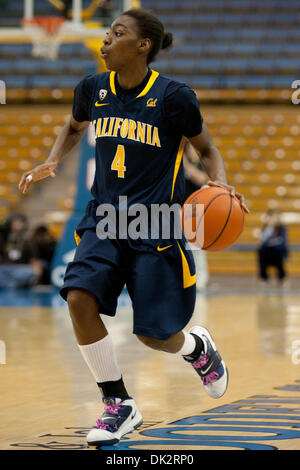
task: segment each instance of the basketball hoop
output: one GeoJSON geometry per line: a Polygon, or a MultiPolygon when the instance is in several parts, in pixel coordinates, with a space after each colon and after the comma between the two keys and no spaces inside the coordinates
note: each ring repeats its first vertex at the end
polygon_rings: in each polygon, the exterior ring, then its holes
{"type": "Polygon", "coordinates": [[[61,35],[59,34],[62,27],[66,20],[63,17],[49,16],[25,18],[22,21],[25,31],[27,31],[31,38],[33,46],[32,51],[32,55],[36,57],[42,57],[54,60],[58,57],[58,52],[61,41],[61,35]]]}

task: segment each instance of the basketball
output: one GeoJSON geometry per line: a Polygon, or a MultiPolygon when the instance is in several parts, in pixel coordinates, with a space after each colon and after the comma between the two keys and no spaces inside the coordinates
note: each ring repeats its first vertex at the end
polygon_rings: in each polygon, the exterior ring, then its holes
{"type": "Polygon", "coordinates": [[[216,251],[223,250],[231,246],[238,238],[243,231],[244,223],[244,212],[240,205],[239,200],[224,189],[219,187],[205,187],[192,193],[184,203],[182,211],[182,221],[184,234],[187,240],[199,248],[209,251],[216,251]]]}

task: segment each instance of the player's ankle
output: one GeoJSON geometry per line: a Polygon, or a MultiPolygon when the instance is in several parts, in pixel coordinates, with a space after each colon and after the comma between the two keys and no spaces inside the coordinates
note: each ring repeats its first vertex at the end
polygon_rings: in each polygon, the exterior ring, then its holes
{"type": "Polygon", "coordinates": [[[100,390],[103,397],[115,397],[119,398],[122,400],[132,398],[129,396],[123,381],[123,380],[122,376],[119,380],[115,381],[98,382],[97,384],[100,390]]]}

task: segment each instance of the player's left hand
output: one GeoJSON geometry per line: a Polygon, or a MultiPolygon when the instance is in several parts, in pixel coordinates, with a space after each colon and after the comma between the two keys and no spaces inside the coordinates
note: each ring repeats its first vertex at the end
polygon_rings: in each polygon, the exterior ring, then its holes
{"type": "Polygon", "coordinates": [[[238,193],[234,187],[230,185],[226,184],[222,182],[216,181],[208,181],[207,184],[209,186],[215,186],[223,188],[228,191],[229,191],[231,195],[237,197],[243,210],[247,213],[250,213],[250,211],[246,204],[245,197],[240,193],[238,193]]]}

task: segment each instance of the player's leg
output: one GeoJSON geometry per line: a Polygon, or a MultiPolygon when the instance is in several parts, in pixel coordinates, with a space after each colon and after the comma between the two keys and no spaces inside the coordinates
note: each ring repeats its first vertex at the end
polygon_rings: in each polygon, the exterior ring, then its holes
{"type": "Polygon", "coordinates": [[[201,378],[204,386],[209,395],[215,398],[222,396],[225,392],[227,387],[228,375],[225,364],[218,352],[210,334],[205,328],[198,326],[193,327],[189,332],[183,330],[191,318],[195,303],[195,280],[194,276],[195,270],[191,252],[186,250],[176,242],[171,248],[159,252],[135,254],[131,278],[127,279],[127,286],[133,302],[134,312],[134,332],[140,340],[149,347],[171,353],[175,353],[183,357],[186,361],[190,362],[201,378]]]}
{"type": "Polygon", "coordinates": [[[99,312],[113,316],[116,310],[117,300],[124,284],[121,271],[118,264],[118,247],[108,240],[99,242],[95,232],[91,230],[86,230],[77,248],[74,261],[68,265],[64,285],[61,291],[62,296],[67,300],[71,318],[80,351],[94,378],[101,392],[105,408],[101,419],[97,419],[97,427],[92,429],[87,436],[87,442],[91,445],[115,444],[125,434],[131,431],[141,424],[142,418],[133,399],[128,394],[117,361],[112,340],[99,314],[99,312]],[[102,258],[105,252],[106,259],[102,258]],[[107,257],[111,257],[109,263],[107,257]]]}
{"type": "Polygon", "coordinates": [[[258,250],[258,256],[259,272],[259,276],[263,281],[267,281],[268,280],[267,267],[267,253],[265,249],[263,248],[262,248],[258,250]]]}
{"type": "Polygon", "coordinates": [[[276,268],[277,272],[277,278],[279,286],[283,286],[283,282],[286,278],[286,273],[284,263],[285,259],[283,254],[281,250],[276,248],[273,248],[272,261],[274,267],[276,268]]]}

